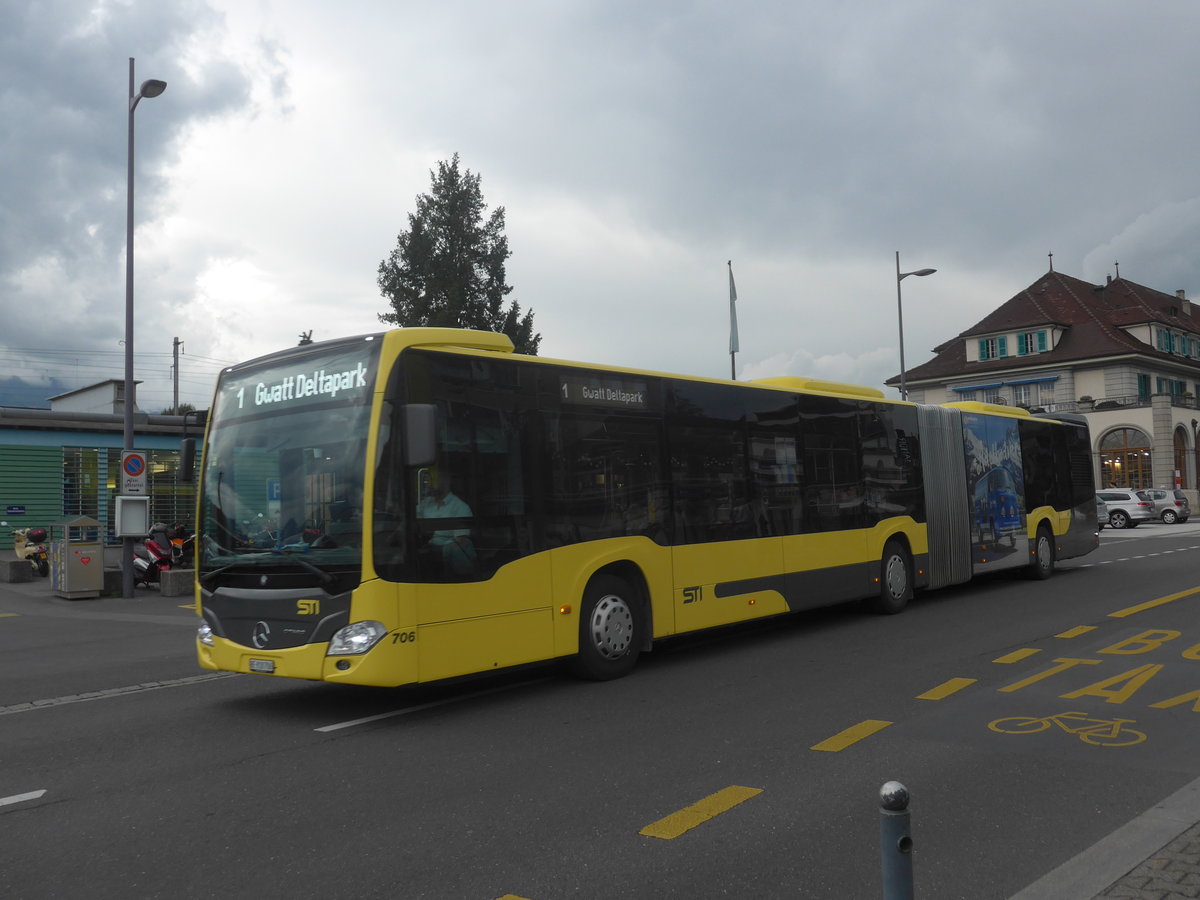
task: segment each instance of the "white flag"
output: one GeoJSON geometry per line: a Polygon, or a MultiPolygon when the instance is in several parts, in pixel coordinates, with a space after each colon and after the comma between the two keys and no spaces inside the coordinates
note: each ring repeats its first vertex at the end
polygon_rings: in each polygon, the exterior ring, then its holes
{"type": "Polygon", "coordinates": [[[732,354],[739,352],[739,347],[738,332],[736,310],[736,289],[732,270],[731,261],[729,261],[729,291],[730,297],[729,301],[730,321],[730,347],[729,352],[732,354]]]}

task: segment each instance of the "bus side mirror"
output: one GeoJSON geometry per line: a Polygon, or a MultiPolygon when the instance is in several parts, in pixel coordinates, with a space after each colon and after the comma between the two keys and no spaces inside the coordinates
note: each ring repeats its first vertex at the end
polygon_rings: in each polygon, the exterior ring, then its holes
{"type": "Polygon", "coordinates": [[[405,404],[403,411],[405,464],[409,466],[427,466],[436,462],[436,406],[432,404],[405,404]]]}
{"type": "Polygon", "coordinates": [[[195,457],[196,442],[194,438],[185,438],[180,441],[179,462],[179,472],[178,477],[181,482],[190,483],[194,481],[195,457]]]}
{"type": "Polygon", "coordinates": [[[207,424],[208,410],[199,410],[183,413],[183,437],[180,442],[178,479],[182,482],[189,483],[194,482],[195,474],[196,443],[194,438],[187,437],[188,421],[191,417],[200,428],[207,424]]]}

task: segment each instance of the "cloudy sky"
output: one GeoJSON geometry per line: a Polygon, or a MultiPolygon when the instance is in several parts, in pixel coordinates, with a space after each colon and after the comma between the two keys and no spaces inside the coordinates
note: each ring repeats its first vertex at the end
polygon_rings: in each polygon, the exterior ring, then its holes
{"type": "Polygon", "coordinates": [[[1192,0],[875,0],[869,3],[600,0],[343,0],[0,0],[0,405],[28,405],[17,387],[33,384],[35,396],[123,375],[128,59],[136,57],[136,79],[162,78],[169,88],[136,110],[136,371],[140,406],[154,412],[171,403],[171,340],[183,340],[180,398],[206,407],[218,366],[294,345],[303,330],[319,340],[379,330],[376,268],[393,246],[437,162],[459,152],[463,166],[480,175],[486,203],[506,208],[511,297],[534,312],[543,355],[721,377],[730,375],[727,259],[738,288],[738,378],[796,374],[875,385],[898,373],[895,252],[905,270],[935,266],[935,276],[903,281],[906,362],[911,366],[1044,273],[1048,266],[1096,282],[1112,272],[1164,291],[1200,296],[1200,121],[1200,4],[1192,0]]]}

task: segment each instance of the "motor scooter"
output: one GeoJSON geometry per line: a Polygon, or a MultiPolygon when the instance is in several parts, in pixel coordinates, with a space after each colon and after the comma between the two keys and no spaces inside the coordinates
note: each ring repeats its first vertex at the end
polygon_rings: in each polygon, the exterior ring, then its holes
{"type": "Polygon", "coordinates": [[[169,528],[164,523],[155,523],[143,543],[135,548],[133,561],[135,585],[139,583],[146,586],[159,583],[161,572],[172,569],[174,548],[169,535],[169,528]]]}
{"type": "Polygon", "coordinates": [[[170,539],[172,546],[172,563],[179,568],[192,568],[194,563],[195,535],[190,533],[188,529],[182,524],[176,524],[170,531],[170,539]]]}
{"type": "MultiPolygon", "coordinates": [[[[45,545],[48,535],[46,529],[29,527],[22,529],[13,529],[14,551],[17,558],[28,560],[39,576],[45,577],[49,574],[48,553],[45,545]]],[[[7,526],[8,522],[0,522],[0,526],[7,526]]]]}

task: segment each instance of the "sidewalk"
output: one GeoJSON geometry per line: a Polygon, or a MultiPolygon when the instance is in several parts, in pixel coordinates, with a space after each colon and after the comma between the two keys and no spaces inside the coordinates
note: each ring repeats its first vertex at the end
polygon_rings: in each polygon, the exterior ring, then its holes
{"type": "Polygon", "coordinates": [[[1014,896],[1009,900],[1099,900],[1103,898],[1123,898],[1127,900],[1181,900],[1200,897],[1200,777],[1014,896]]]}
{"type": "MultiPolygon", "coordinates": [[[[50,578],[38,576],[34,571],[30,582],[0,582],[0,591],[10,591],[21,596],[38,596],[51,598],[56,596],[50,588],[50,578]]],[[[103,547],[104,570],[119,570],[121,566],[121,555],[122,549],[119,545],[103,547]]],[[[153,588],[139,587],[135,589],[134,599],[158,599],[161,595],[158,589],[155,585],[153,588]]],[[[2,547],[0,551],[0,562],[15,561],[17,557],[11,547],[2,547]]],[[[119,589],[114,596],[120,597],[119,589]]]]}
{"type": "Polygon", "coordinates": [[[1135,900],[1171,900],[1200,897],[1200,824],[1197,824],[1137,866],[1129,873],[1098,896],[1105,898],[1131,898],[1135,900]]]}

